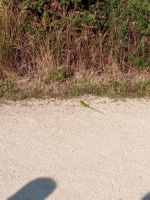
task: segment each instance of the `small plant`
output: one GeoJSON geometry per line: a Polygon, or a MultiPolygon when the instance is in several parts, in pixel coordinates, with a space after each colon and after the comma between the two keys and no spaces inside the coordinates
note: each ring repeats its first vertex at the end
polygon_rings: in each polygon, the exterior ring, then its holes
{"type": "Polygon", "coordinates": [[[61,77],[63,80],[67,78],[71,75],[71,72],[67,71],[65,66],[64,66],[60,69],[59,70],[61,77]]]}
{"type": "Polygon", "coordinates": [[[44,82],[48,84],[50,81],[62,81],[69,77],[73,75],[73,73],[69,72],[64,65],[61,69],[55,69],[50,72],[47,78],[43,80],[44,82]]]}

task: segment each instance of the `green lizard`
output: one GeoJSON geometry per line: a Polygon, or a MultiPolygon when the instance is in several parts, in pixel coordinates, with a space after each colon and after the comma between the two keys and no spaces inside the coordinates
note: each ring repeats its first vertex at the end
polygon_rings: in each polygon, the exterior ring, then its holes
{"type": "Polygon", "coordinates": [[[80,105],[82,105],[83,106],[91,109],[101,113],[103,114],[105,114],[91,107],[82,101],[80,101],[80,105]]]}

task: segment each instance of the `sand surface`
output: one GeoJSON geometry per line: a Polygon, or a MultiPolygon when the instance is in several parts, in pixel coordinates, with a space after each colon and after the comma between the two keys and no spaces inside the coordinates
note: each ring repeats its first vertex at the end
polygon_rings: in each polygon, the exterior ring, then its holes
{"type": "Polygon", "coordinates": [[[85,96],[81,98],[66,100],[38,100],[34,99],[27,101],[10,102],[0,103],[0,200],[97,200],[150,200],[150,104],[150,100],[146,99],[127,99],[124,101],[120,100],[116,101],[106,98],[99,98],[91,96],[85,96]],[[104,113],[105,115],[90,109],[80,106],[80,100],[84,101],[94,108],[104,113]]]}

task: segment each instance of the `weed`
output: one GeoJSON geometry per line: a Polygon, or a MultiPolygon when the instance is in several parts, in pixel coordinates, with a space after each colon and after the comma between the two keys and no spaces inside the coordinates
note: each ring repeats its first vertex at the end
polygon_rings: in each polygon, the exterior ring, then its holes
{"type": "Polygon", "coordinates": [[[68,71],[64,65],[61,69],[55,69],[49,72],[47,77],[42,81],[47,84],[51,81],[64,81],[64,80],[72,75],[73,75],[73,73],[68,71]]]}
{"type": "MultiPolygon", "coordinates": [[[[27,98],[33,95],[37,96],[41,96],[41,88],[50,86],[51,96],[55,96],[57,92],[53,92],[54,88],[59,91],[60,85],[70,81],[70,94],[77,96],[84,93],[100,95],[105,95],[109,93],[118,95],[121,94],[130,94],[139,91],[138,95],[149,95],[149,84],[144,82],[140,83],[136,87],[132,85],[132,80],[127,84],[117,80],[120,74],[126,75],[135,70],[150,70],[150,19],[149,0],[127,0],[129,1],[115,0],[111,1],[105,0],[99,0],[95,1],[91,0],[86,1],[76,0],[61,0],[57,1],[41,0],[6,0],[0,2],[0,79],[4,79],[0,84],[0,91],[4,93],[7,91],[17,93],[24,88],[25,95],[21,98],[27,98]],[[100,77],[104,73],[108,73],[112,72],[112,79],[107,85],[105,79],[100,85],[92,83],[89,77],[98,72],[100,77]],[[24,79],[28,78],[33,85],[29,87],[31,91],[28,88],[28,84],[20,85],[16,85],[16,81],[11,80],[12,77],[20,77],[24,79]],[[83,75],[85,80],[79,77],[76,81],[81,87],[72,89],[71,85],[76,73],[83,75]],[[37,81],[32,82],[33,79],[37,81]],[[58,82],[61,84],[56,84],[58,82]]],[[[70,95],[66,92],[66,96],[70,95]]]]}

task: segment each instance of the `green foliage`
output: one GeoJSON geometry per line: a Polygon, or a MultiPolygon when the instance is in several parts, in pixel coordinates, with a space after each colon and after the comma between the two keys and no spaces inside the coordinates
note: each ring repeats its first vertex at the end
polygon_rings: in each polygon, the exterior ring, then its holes
{"type": "Polygon", "coordinates": [[[9,79],[7,79],[3,81],[0,81],[0,92],[4,93],[8,92],[17,93],[18,91],[18,89],[16,89],[15,84],[15,80],[9,79]]]}
{"type": "MultiPolygon", "coordinates": [[[[75,65],[80,60],[84,60],[86,66],[98,67],[100,58],[103,60],[103,65],[107,65],[109,63],[109,59],[113,58],[124,71],[127,71],[129,67],[133,67],[150,69],[150,4],[149,0],[3,0],[1,8],[0,29],[0,62],[5,63],[8,67],[8,62],[16,71],[18,65],[28,65],[35,56],[35,55],[41,51],[40,47],[50,50],[54,61],[54,66],[61,66],[66,65],[70,67],[73,63],[75,65]],[[97,52],[97,55],[93,52],[93,58],[91,54],[92,48],[97,52]],[[67,57],[69,53],[70,58],[67,57]],[[107,64],[104,62],[108,60],[107,64]],[[101,52],[97,51],[101,49],[101,52]]],[[[64,68],[59,74],[60,78],[69,76],[63,72],[64,68]]]]}
{"type": "Polygon", "coordinates": [[[46,79],[44,79],[44,82],[47,84],[51,82],[52,81],[63,81],[67,78],[73,75],[72,73],[67,70],[65,66],[64,66],[60,69],[55,69],[51,71],[46,79]]]}

